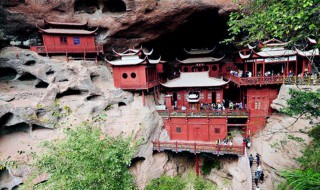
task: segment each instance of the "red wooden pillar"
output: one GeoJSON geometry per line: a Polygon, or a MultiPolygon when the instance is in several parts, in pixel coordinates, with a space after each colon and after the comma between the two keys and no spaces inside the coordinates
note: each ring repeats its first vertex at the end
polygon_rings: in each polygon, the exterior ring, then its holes
{"type": "Polygon", "coordinates": [[[242,74],[245,74],[247,72],[248,68],[247,67],[247,63],[244,63],[244,73],[242,74]]]}
{"type": "Polygon", "coordinates": [[[311,73],[312,71],[312,66],[311,61],[308,61],[308,72],[311,73]]]}
{"type": "Polygon", "coordinates": [[[303,58],[302,65],[302,72],[300,73],[304,73],[306,64],[306,62],[305,58],[303,58]]]}
{"type": "Polygon", "coordinates": [[[143,90],[142,91],[142,96],[143,106],[146,106],[145,94],[143,90]]]}
{"type": "Polygon", "coordinates": [[[195,157],[196,156],[195,160],[196,159],[195,161],[196,163],[195,162],[196,166],[196,175],[199,176],[199,166],[198,157],[196,153],[195,157]]]}
{"type": "Polygon", "coordinates": [[[289,60],[287,60],[286,70],[286,74],[288,77],[289,73],[289,60]]]}
{"type": "Polygon", "coordinates": [[[262,75],[262,76],[264,80],[265,75],[265,71],[266,73],[265,68],[265,62],[263,62],[263,67],[261,75],[262,75]]]}
{"type": "Polygon", "coordinates": [[[296,59],[295,64],[295,76],[299,75],[298,74],[298,64],[296,59]]]}

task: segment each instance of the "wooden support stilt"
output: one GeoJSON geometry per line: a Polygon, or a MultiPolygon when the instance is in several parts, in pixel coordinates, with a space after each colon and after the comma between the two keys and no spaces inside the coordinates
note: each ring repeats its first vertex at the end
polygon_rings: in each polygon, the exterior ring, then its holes
{"type": "Polygon", "coordinates": [[[196,156],[195,160],[196,158],[195,162],[197,163],[195,163],[196,167],[195,170],[196,168],[196,175],[199,176],[199,166],[198,157],[196,153],[195,157],[196,156]]]}
{"type": "Polygon", "coordinates": [[[142,96],[143,106],[146,106],[145,94],[143,90],[142,92],[142,96]]]}

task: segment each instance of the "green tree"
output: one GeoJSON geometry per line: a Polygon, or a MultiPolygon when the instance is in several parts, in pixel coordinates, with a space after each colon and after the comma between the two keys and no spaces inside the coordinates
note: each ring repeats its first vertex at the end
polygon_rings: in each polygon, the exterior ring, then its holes
{"type": "Polygon", "coordinates": [[[315,125],[308,133],[313,140],[307,148],[303,151],[303,155],[296,160],[300,163],[300,168],[288,169],[282,172],[281,175],[286,181],[280,185],[279,189],[311,190],[319,190],[320,188],[320,126],[318,122],[314,122],[314,118],[318,118],[320,115],[320,91],[312,92],[305,92],[293,90],[290,90],[291,99],[287,101],[288,107],[282,112],[292,115],[305,115],[311,119],[310,121],[315,125]]]}
{"type": "Polygon", "coordinates": [[[242,5],[239,0],[234,0],[239,6],[239,11],[230,14],[230,18],[228,23],[230,38],[224,42],[239,42],[240,45],[245,45],[249,43],[272,38],[277,38],[284,41],[289,41],[293,44],[298,41],[306,39],[306,37],[312,37],[319,41],[320,23],[319,17],[320,11],[319,0],[248,0],[242,5]]]}
{"type": "Polygon", "coordinates": [[[84,122],[83,124],[73,129],[69,128],[65,130],[65,138],[44,143],[45,153],[36,156],[34,166],[36,170],[35,174],[23,185],[23,189],[45,189],[56,190],[73,189],[77,190],[90,189],[99,189],[117,190],[122,189],[127,190],[135,188],[133,178],[128,169],[135,150],[135,145],[132,145],[130,138],[114,137],[105,136],[98,127],[93,127],[89,122],[84,122]],[[44,183],[34,185],[32,181],[36,175],[46,173],[51,177],[44,183]]]}
{"type": "Polygon", "coordinates": [[[175,177],[165,176],[165,175],[153,180],[146,186],[145,190],[170,190],[168,189],[177,190],[187,190],[191,189],[196,190],[216,190],[217,188],[216,184],[206,180],[200,176],[198,178],[194,172],[190,172],[186,174],[188,175],[180,176],[173,176],[175,177]]]}

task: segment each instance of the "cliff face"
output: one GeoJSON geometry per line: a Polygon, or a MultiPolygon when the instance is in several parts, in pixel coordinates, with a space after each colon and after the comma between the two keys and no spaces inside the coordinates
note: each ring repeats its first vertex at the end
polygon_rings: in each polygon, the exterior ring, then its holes
{"type": "MultiPolygon", "coordinates": [[[[190,21],[190,16],[196,13],[209,10],[217,13],[217,15],[226,15],[225,13],[235,9],[235,7],[230,0],[203,0],[197,1],[183,0],[179,1],[171,0],[79,0],[50,0],[46,1],[32,0],[5,0],[1,2],[0,11],[0,40],[5,41],[26,41],[32,36],[37,36],[37,31],[36,24],[42,24],[44,19],[60,22],[77,22],[82,23],[87,21],[91,27],[99,27],[97,42],[105,45],[105,49],[110,46],[115,47],[132,47],[155,39],[173,31],[190,21]]],[[[221,18],[215,18],[217,24],[221,18]]],[[[209,27],[215,23],[208,23],[209,27]]],[[[201,30],[201,28],[195,28],[195,30],[201,30]]],[[[220,30],[218,26],[215,30],[220,30]]],[[[211,18],[202,18],[204,20],[211,18]]]]}

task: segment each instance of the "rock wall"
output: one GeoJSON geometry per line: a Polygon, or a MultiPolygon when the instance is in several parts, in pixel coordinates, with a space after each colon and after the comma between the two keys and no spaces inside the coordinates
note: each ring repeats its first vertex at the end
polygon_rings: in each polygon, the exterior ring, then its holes
{"type": "Polygon", "coordinates": [[[17,44],[21,41],[25,41],[25,45],[28,45],[28,40],[30,36],[36,36],[37,32],[36,23],[42,24],[44,18],[51,21],[70,22],[84,22],[88,21],[91,27],[99,27],[97,42],[106,45],[105,47],[113,46],[114,47],[130,47],[139,45],[142,42],[150,41],[162,35],[173,31],[182,24],[186,22],[188,17],[195,12],[207,9],[217,9],[221,15],[237,8],[233,5],[231,0],[201,0],[197,1],[183,0],[179,1],[171,0],[121,0],[117,1],[111,0],[50,0],[46,1],[34,0],[3,0],[0,4],[0,40],[4,40],[11,41],[12,44],[17,44]]]}
{"type": "MultiPolygon", "coordinates": [[[[252,148],[250,152],[254,157],[257,152],[261,155],[262,165],[262,170],[266,173],[265,182],[263,186],[268,189],[277,189],[277,187],[281,181],[280,172],[285,169],[299,167],[299,163],[294,159],[302,155],[301,151],[305,149],[310,142],[310,139],[306,132],[310,130],[312,126],[309,119],[305,117],[298,118],[296,117],[291,117],[277,113],[273,113],[267,121],[266,127],[261,131],[255,134],[252,139],[252,148]],[[295,141],[296,138],[301,138],[302,142],[295,141]]],[[[286,102],[290,97],[288,93],[289,89],[304,90],[316,90],[320,87],[306,86],[294,86],[282,85],[278,97],[272,102],[271,107],[274,109],[279,111],[287,106],[286,102]]]]}

